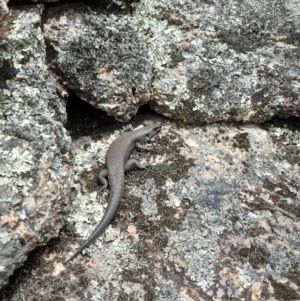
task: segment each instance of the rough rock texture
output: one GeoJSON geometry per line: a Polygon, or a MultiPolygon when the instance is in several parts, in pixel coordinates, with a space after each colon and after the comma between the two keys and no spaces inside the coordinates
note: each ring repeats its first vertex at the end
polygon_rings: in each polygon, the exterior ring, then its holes
{"type": "Polygon", "coordinates": [[[8,0],[0,0],[0,26],[2,26],[2,23],[4,18],[9,12],[9,10],[7,6],[8,0]]]}
{"type": "Polygon", "coordinates": [[[71,182],[70,176],[72,169],[70,164],[71,142],[62,124],[66,117],[64,106],[60,99],[60,95],[63,91],[50,74],[45,63],[45,46],[41,26],[41,11],[37,8],[31,9],[11,10],[11,21],[6,20],[7,27],[2,27],[0,46],[0,199],[0,288],[10,274],[26,260],[27,254],[39,245],[43,244],[58,234],[62,224],[69,193],[71,182]]]}
{"type": "Polygon", "coordinates": [[[155,36],[161,37],[160,50],[165,47],[163,59],[161,63],[165,68],[155,77],[153,82],[152,107],[159,113],[188,122],[244,121],[249,122],[262,122],[277,115],[281,116],[300,115],[299,78],[299,42],[300,8],[299,1],[281,0],[217,1],[170,0],[162,4],[158,1],[144,1],[137,7],[137,14],[142,11],[148,25],[161,16],[157,26],[153,27],[153,39],[155,44],[155,36]],[[162,38],[165,30],[167,34],[162,38]]]}
{"type": "Polygon", "coordinates": [[[125,194],[116,219],[103,236],[99,239],[79,257],[65,267],[62,263],[94,229],[102,215],[107,197],[105,193],[100,203],[96,201],[97,186],[96,175],[103,164],[105,152],[112,140],[129,127],[98,138],[83,137],[75,142],[75,173],[72,205],[68,220],[74,232],[62,235],[56,246],[42,255],[37,264],[30,264],[26,272],[28,276],[21,282],[10,300],[19,300],[21,295],[27,300],[39,300],[47,296],[46,300],[182,300],[300,300],[299,268],[300,260],[299,244],[300,238],[299,152],[294,152],[295,157],[291,162],[291,149],[300,149],[300,132],[292,128],[269,125],[267,131],[254,125],[242,126],[215,125],[199,128],[178,128],[164,121],[163,131],[152,140],[160,147],[156,153],[135,152],[133,156],[152,165],[147,171],[133,171],[127,174],[125,194]]]}
{"type": "Polygon", "coordinates": [[[131,172],[126,176],[126,189],[118,215],[105,234],[80,257],[66,267],[62,264],[97,225],[103,213],[107,194],[103,195],[102,202],[96,202],[97,174],[103,164],[105,153],[109,145],[122,131],[131,129],[130,124],[118,131],[100,129],[71,143],[63,124],[66,120],[65,105],[62,99],[69,90],[87,102],[122,121],[129,120],[142,104],[149,103],[154,110],[177,121],[199,124],[226,121],[263,122],[275,116],[300,116],[299,95],[300,84],[299,51],[300,6],[298,0],[250,0],[216,1],[168,0],[164,1],[144,0],[134,3],[130,15],[127,1],[112,0],[110,8],[116,4],[125,9],[112,14],[113,9],[106,9],[109,0],[88,7],[85,3],[76,7],[74,3],[58,8],[49,5],[45,13],[42,5],[33,5],[8,11],[4,0],[0,5],[0,68],[0,286],[25,260],[30,251],[59,234],[65,217],[69,223],[57,240],[52,240],[46,247],[33,251],[23,269],[15,273],[26,275],[13,278],[1,297],[11,300],[187,300],[300,300],[300,224],[299,168],[300,154],[299,119],[296,128],[269,123],[263,129],[255,125],[213,125],[205,127],[179,127],[165,121],[162,133],[154,139],[160,148],[154,153],[134,153],[143,161],[154,165],[147,170],[131,172]],[[65,213],[71,187],[72,205],[68,217],[65,213]],[[73,147],[75,151],[75,163],[72,155],[73,147]]]}
{"type": "Polygon", "coordinates": [[[189,123],[209,123],[223,121],[263,122],[275,116],[300,116],[299,80],[300,6],[299,2],[294,0],[208,1],[176,0],[162,1],[144,0],[134,4],[132,14],[107,14],[95,6],[89,9],[83,6],[80,10],[72,7],[65,9],[50,9],[45,18],[44,31],[49,44],[50,61],[66,87],[94,106],[123,121],[128,120],[135,114],[140,105],[150,101],[151,107],[160,114],[189,123]]]}
{"type": "Polygon", "coordinates": [[[96,16],[90,12],[79,13],[73,8],[64,13],[60,13],[60,10],[48,13],[54,17],[49,17],[44,25],[44,32],[49,48],[53,50],[55,58],[53,67],[59,72],[66,87],[76,93],[79,97],[120,120],[128,120],[137,113],[139,106],[149,101],[152,75],[152,68],[144,39],[133,27],[129,19],[124,17],[111,15],[108,17],[102,14],[96,16]]]}

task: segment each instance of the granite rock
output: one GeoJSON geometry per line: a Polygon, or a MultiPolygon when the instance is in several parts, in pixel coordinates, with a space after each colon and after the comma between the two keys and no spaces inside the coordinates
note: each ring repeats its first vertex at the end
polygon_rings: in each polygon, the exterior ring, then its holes
{"type": "Polygon", "coordinates": [[[263,129],[255,125],[236,126],[232,125],[213,125],[202,127],[179,127],[169,122],[163,122],[163,128],[160,134],[152,139],[154,145],[160,148],[154,153],[142,153],[134,152],[133,157],[151,165],[146,171],[131,171],[126,176],[126,188],[120,208],[114,222],[99,239],[72,262],[65,266],[61,263],[71,255],[98,224],[106,206],[107,192],[102,196],[100,202],[95,199],[99,187],[95,181],[97,173],[104,164],[104,154],[111,142],[124,131],[132,130],[132,126],[127,126],[101,138],[82,137],[74,142],[75,159],[71,209],[67,219],[73,233],[65,233],[55,247],[42,255],[38,264],[15,292],[15,300],[25,291],[26,300],[33,300],[32,295],[39,299],[46,295],[51,300],[58,298],[69,300],[227,300],[298,300],[300,295],[299,271],[300,257],[299,247],[300,233],[299,157],[292,162],[289,153],[284,150],[300,147],[300,130],[270,125],[263,129]],[[39,290],[37,282],[44,284],[39,290]]]}
{"type": "Polygon", "coordinates": [[[60,96],[65,92],[56,82],[47,67],[44,39],[41,29],[41,11],[37,8],[31,8],[12,11],[13,22],[7,22],[12,26],[3,31],[0,43],[0,67],[1,71],[0,82],[0,213],[0,287],[7,279],[26,259],[29,252],[38,246],[46,243],[53,237],[58,235],[62,225],[67,203],[71,182],[72,164],[72,155],[71,140],[62,124],[66,119],[65,107],[60,96]]]}

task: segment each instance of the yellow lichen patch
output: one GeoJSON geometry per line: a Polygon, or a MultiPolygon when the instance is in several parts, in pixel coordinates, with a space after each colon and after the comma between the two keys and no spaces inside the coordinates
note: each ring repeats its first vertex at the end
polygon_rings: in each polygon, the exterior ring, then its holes
{"type": "Polygon", "coordinates": [[[112,242],[116,240],[116,238],[113,234],[109,233],[108,233],[105,238],[105,241],[108,242],[112,242]]]}
{"type": "Polygon", "coordinates": [[[259,282],[254,282],[252,285],[251,290],[252,288],[252,292],[251,299],[254,301],[262,300],[260,299],[262,291],[261,290],[261,283],[259,282]]]}
{"type": "Polygon", "coordinates": [[[19,221],[19,219],[16,215],[15,217],[13,210],[12,212],[11,210],[10,215],[6,215],[1,217],[0,222],[0,226],[2,226],[6,224],[9,224],[10,228],[12,229],[16,227],[19,221]]]}
{"type": "Polygon", "coordinates": [[[127,231],[129,234],[131,236],[136,239],[137,237],[138,239],[137,231],[135,225],[132,224],[128,225],[127,230],[127,231]]]}
{"type": "Polygon", "coordinates": [[[26,209],[28,210],[32,210],[36,209],[36,203],[35,198],[31,196],[32,197],[26,197],[24,200],[25,205],[26,203],[26,209]]]}
{"type": "Polygon", "coordinates": [[[56,277],[63,271],[65,270],[65,268],[62,263],[54,263],[54,269],[52,273],[53,276],[56,277]]]}

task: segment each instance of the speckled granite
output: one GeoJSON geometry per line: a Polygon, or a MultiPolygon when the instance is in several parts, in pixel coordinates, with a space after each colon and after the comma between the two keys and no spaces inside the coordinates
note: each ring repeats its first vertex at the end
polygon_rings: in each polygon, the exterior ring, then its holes
{"type": "Polygon", "coordinates": [[[228,121],[262,122],[274,117],[299,116],[299,6],[296,0],[240,1],[143,1],[132,4],[131,15],[125,10],[114,14],[102,7],[81,5],[77,7],[50,8],[44,13],[42,5],[12,9],[1,24],[0,59],[0,213],[0,285],[24,262],[29,252],[59,234],[65,218],[67,225],[56,245],[30,261],[23,271],[25,276],[15,285],[13,293],[9,293],[9,300],[210,300],[300,300],[299,176],[300,146],[299,127],[269,125],[262,129],[256,125],[230,125],[228,121]],[[92,231],[102,217],[107,195],[103,195],[100,203],[96,201],[97,184],[96,176],[103,164],[105,153],[110,143],[123,131],[132,129],[131,125],[105,133],[102,127],[98,135],[81,137],[72,144],[63,124],[66,120],[64,100],[68,94],[65,87],[89,103],[122,121],[130,119],[142,104],[149,103],[152,108],[163,115],[194,125],[177,127],[171,122],[163,121],[163,131],[153,141],[160,147],[153,153],[133,153],[142,160],[153,165],[147,171],[132,171],[126,177],[126,189],[120,209],[115,220],[104,235],[81,256],[66,267],[62,263],[92,231]],[[227,121],[227,123],[202,127],[198,124],[227,121]],[[65,215],[71,191],[70,213],[65,215]]]}
{"type": "Polygon", "coordinates": [[[168,117],[188,123],[204,124],[222,121],[239,121],[260,123],[275,117],[300,116],[299,81],[300,77],[299,64],[299,46],[300,4],[294,0],[208,1],[176,0],[162,1],[145,0],[132,4],[132,13],[108,14],[98,6],[48,10],[45,18],[44,31],[51,55],[50,63],[60,76],[62,84],[87,102],[119,120],[126,121],[136,114],[138,107],[149,102],[153,110],[168,117]]]}
{"type": "Polygon", "coordinates": [[[115,131],[112,135],[97,140],[84,137],[75,142],[75,172],[71,210],[67,220],[75,232],[67,238],[57,248],[42,256],[42,261],[25,283],[20,285],[13,300],[17,300],[21,291],[32,285],[26,292],[26,300],[36,300],[30,295],[36,290],[36,298],[47,295],[49,299],[62,298],[66,300],[225,300],[299,300],[300,228],[299,161],[290,162],[282,147],[299,147],[300,135],[299,130],[270,126],[267,131],[254,125],[242,126],[214,125],[205,127],[179,128],[165,122],[162,131],[153,141],[160,148],[154,153],[137,153],[133,156],[152,165],[147,171],[132,171],[127,174],[125,194],[115,221],[99,239],[79,257],[66,266],[62,264],[91,232],[101,219],[108,194],[103,195],[100,203],[96,201],[97,185],[91,184],[104,160],[104,154],[110,143],[121,131],[115,131]],[[40,290],[34,284],[38,278],[45,286],[40,290]]]}
{"type": "Polygon", "coordinates": [[[28,253],[39,245],[44,244],[59,232],[62,225],[68,198],[71,181],[71,141],[62,125],[66,118],[64,106],[60,99],[60,93],[64,93],[49,72],[45,60],[45,46],[41,26],[41,12],[36,8],[21,11],[15,10],[11,15],[12,20],[5,19],[7,28],[2,27],[0,46],[0,67],[1,71],[0,84],[0,226],[0,288],[14,270],[25,261],[28,253]]]}

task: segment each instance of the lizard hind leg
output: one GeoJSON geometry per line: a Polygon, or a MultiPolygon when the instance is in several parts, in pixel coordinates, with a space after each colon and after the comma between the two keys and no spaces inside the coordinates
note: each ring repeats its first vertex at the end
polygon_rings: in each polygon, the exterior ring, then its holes
{"type": "Polygon", "coordinates": [[[98,179],[99,181],[102,185],[100,189],[98,191],[96,198],[97,199],[99,200],[101,195],[103,191],[105,191],[108,186],[108,182],[106,178],[108,177],[108,173],[107,169],[105,169],[101,170],[98,174],[98,179]]]}
{"type": "Polygon", "coordinates": [[[148,167],[145,165],[141,164],[138,160],[134,159],[130,159],[125,163],[124,170],[126,172],[130,170],[135,166],[140,169],[145,169],[148,167]]]}
{"type": "Polygon", "coordinates": [[[135,145],[138,149],[142,150],[149,151],[153,150],[153,147],[151,146],[146,146],[140,143],[141,142],[136,142],[135,145]]]}

